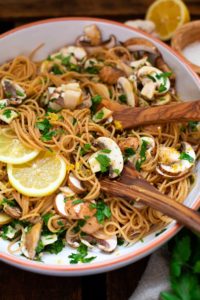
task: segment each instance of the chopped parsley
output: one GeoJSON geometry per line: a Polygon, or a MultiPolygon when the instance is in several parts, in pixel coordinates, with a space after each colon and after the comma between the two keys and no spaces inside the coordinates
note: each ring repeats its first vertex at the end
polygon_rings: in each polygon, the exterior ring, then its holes
{"type": "Polygon", "coordinates": [[[48,119],[45,118],[44,120],[40,122],[36,122],[36,128],[38,128],[39,129],[41,134],[42,134],[41,139],[41,140],[45,142],[46,141],[47,141],[51,140],[53,136],[57,134],[57,131],[50,131],[50,130],[53,126],[51,124],[48,119]]]}
{"type": "Polygon", "coordinates": [[[87,73],[92,74],[98,74],[99,72],[99,68],[96,66],[89,66],[91,67],[87,67],[85,70],[87,73]]]}
{"type": "Polygon", "coordinates": [[[156,82],[156,79],[151,75],[149,74],[146,76],[154,82],[156,82]]]}
{"type": "Polygon", "coordinates": [[[81,148],[80,153],[81,157],[82,156],[86,154],[91,148],[91,144],[87,143],[81,148]]]}
{"type": "Polygon", "coordinates": [[[112,172],[118,175],[120,174],[120,170],[118,169],[113,169],[112,172]]]}
{"type": "Polygon", "coordinates": [[[158,79],[163,79],[165,85],[168,77],[169,78],[172,74],[172,72],[162,72],[164,73],[157,74],[154,76],[158,79]]]}
{"type": "Polygon", "coordinates": [[[195,162],[194,161],[194,158],[190,156],[190,155],[185,152],[182,152],[180,155],[179,159],[184,160],[186,160],[190,162],[191,163],[195,162]]]}
{"type": "Polygon", "coordinates": [[[85,244],[81,243],[79,247],[77,249],[77,253],[72,253],[68,256],[70,260],[70,264],[77,264],[79,262],[84,263],[88,263],[95,259],[97,257],[95,256],[88,257],[88,248],[85,244]]]}
{"type": "Polygon", "coordinates": [[[52,137],[56,135],[58,133],[56,131],[52,131],[47,133],[42,135],[41,140],[45,142],[52,140],[52,137]]]}
{"type": "Polygon", "coordinates": [[[3,199],[0,203],[0,205],[4,205],[3,206],[7,204],[8,205],[12,207],[16,207],[17,203],[14,199],[12,200],[8,200],[7,198],[3,198],[3,199]]]}
{"type": "Polygon", "coordinates": [[[103,153],[111,153],[111,150],[110,150],[106,148],[104,149],[99,150],[103,153]]]}
{"type": "Polygon", "coordinates": [[[77,199],[72,201],[72,205],[75,205],[85,202],[81,199],[77,199]]]}
{"type": "Polygon", "coordinates": [[[11,98],[12,97],[12,93],[7,91],[5,91],[5,94],[7,98],[11,98]]]}
{"type": "Polygon", "coordinates": [[[126,156],[127,158],[131,156],[135,155],[135,150],[134,152],[133,148],[128,147],[124,149],[125,158],[126,156]]]}
{"type": "Polygon", "coordinates": [[[192,131],[196,131],[197,129],[198,121],[190,121],[188,124],[189,129],[192,131]]]}
{"type": "Polygon", "coordinates": [[[90,209],[96,209],[96,211],[95,215],[99,223],[102,224],[105,220],[106,219],[110,218],[111,216],[111,211],[109,206],[107,205],[102,201],[98,201],[97,203],[91,203],[90,205],[90,209]]]}
{"type": "Polygon", "coordinates": [[[120,238],[117,238],[117,244],[118,246],[122,246],[124,243],[124,239],[120,238]]]}
{"type": "Polygon", "coordinates": [[[95,114],[95,118],[99,120],[101,120],[104,116],[104,112],[101,110],[95,114]]]}
{"type": "Polygon", "coordinates": [[[91,110],[93,113],[97,111],[96,110],[98,106],[101,102],[102,101],[102,97],[100,95],[96,95],[91,98],[92,103],[91,110]]]}
{"type": "Polygon", "coordinates": [[[53,213],[49,213],[51,212],[47,213],[46,214],[42,216],[43,222],[44,220],[45,225],[47,225],[49,220],[53,215],[53,213]]]}
{"type": "Polygon", "coordinates": [[[165,85],[163,84],[161,84],[158,89],[158,93],[159,91],[160,93],[166,91],[167,89],[165,85]]]}
{"type": "Polygon", "coordinates": [[[77,65],[70,62],[72,55],[72,54],[66,57],[63,57],[61,54],[60,60],[61,58],[61,63],[67,67],[69,71],[73,71],[80,72],[80,66],[77,65]]]}
{"type": "Polygon", "coordinates": [[[11,118],[12,111],[10,109],[6,109],[3,113],[3,114],[7,119],[11,118]]]}
{"type": "Polygon", "coordinates": [[[84,224],[85,226],[86,220],[79,220],[78,219],[77,224],[73,229],[74,233],[78,233],[81,229],[82,226],[83,228],[84,224]]]}
{"type": "Polygon", "coordinates": [[[64,71],[60,70],[59,66],[55,64],[54,66],[53,64],[51,71],[56,75],[60,75],[64,73],[62,72],[64,71]]]}
{"type": "Polygon", "coordinates": [[[17,96],[24,97],[26,95],[24,93],[18,90],[16,90],[16,92],[17,96]]]}
{"type": "Polygon", "coordinates": [[[56,254],[60,253],[63,249],[65,245],[65,244],[62,238],[60,238],[52,244],[46,246],[45,248],[45,252],[48,252],[52,254],[56,254]]]}
{"type": "Polygon", "coordinates": [[[4,104],[0,104],[0,110],[4,109],[6,107],[6,103],[2,103],[4,104]]]}
{"type": "Polygon", "coordinates": [[[111,162],[110,158],[107,156],[102,154],[98,154],[96,158],[96,159],[99,163],[100,164],[101,172],[103,173],[107,172],[111,162]]]}
{"type": "Polygon", "coordinates": [[[123,94],[119,96],[119,99],[121,103],[127,103],[127,98],[125,94],[123,94]]]}
{"type": "Polygon", "coordinates": [[[141,166],[146,160],[146,153],[148,142],[144,140],[143,139],[140,151],[140,159],[137,160],[136,164],[136,168],[139,172],[141,170],[141,166]]]}

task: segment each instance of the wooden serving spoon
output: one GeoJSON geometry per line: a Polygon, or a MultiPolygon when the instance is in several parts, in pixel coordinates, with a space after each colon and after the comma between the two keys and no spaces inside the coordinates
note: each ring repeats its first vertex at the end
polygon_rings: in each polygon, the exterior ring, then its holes
{"type": "Polygon", "coordinates": [[[100,181],[101,185],[101,190],[107,193],[112,195],[130,200],[135,200],[136,198],[140,198],[139,202],[149,206],[163,213],[176,220],[187,227],[195,231],[200,232],[200,214],[193,210],[174,200],[163,194],[148,182],[144,179],[141,176],[135,169],[131,163],[127,163],[127,164],[124,168],[122,173],[120,177],[117,181],[108,179],[103,179],[100,181]]]}
{"type": "Polygon", "coordinates": [[[116,102],[107,99],[103,99],[101,104],[107,108],[113,111],[113,117],[115,121],[119,121],[124,129],[128,129],[136,127],[142,125],[156,124],[160,124],[172,122],[181,122],[196,121],[200,121],[200,100],[180,103],[167,105],[150,107],[129,107],[126,105],[122,105],[116,102]]]}

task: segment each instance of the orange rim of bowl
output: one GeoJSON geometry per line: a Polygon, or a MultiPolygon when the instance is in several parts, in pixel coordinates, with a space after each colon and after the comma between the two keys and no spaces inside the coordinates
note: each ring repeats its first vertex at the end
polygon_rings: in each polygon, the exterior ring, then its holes
{"type": "MultiPolygon", "coordinates": [[[[66,266],[67,265],[47,265],[27,260],[22,260],[16,256],[12,256],[3,252],[0,256],[6,262],[25,268],[25,269],[56,272],[73,272],[84,271],[97,270],[97,271],[105,268],[109,268],[113,266],[117,266],[119,264],[123,266],[134,261],[137,256],[141,258],[150,253],[155,249],[162,245],[175,235],[181,228],[181,225],[176,223],[173,227],[169,229],[159,237],[158,237],[147,245],[140,248],[134,251],[134,253],[126,254],[121,257],[113,259],[109,263],[109,261],[97,263],[93,263],[90,265],[66,266]]],[[[136,29],[124,24],[118,22],[105,19],[98,18],[78,17],[63,17],[61,18],[55,18],[44,20],[34,22],[23,25],[11,30],[4,33],[0,35],[0,39],[5,37],[11,34],[21,30],[43,24],[56,22],[69,21],[86,21],[101,22],[107,24],[116,25],[120,27],[126,28],[134,32],[137,32],[161,45],[161,46],[165,48],[175,56],[184,64],[195,79],[200,83],[200,79],[190,66],[187,61],[171,48],[159,40],[144,32],[140,30],[136,29]]],[[[196,202],[191,208],[198,209],[200,205],[200,197],[196,202]]]]}

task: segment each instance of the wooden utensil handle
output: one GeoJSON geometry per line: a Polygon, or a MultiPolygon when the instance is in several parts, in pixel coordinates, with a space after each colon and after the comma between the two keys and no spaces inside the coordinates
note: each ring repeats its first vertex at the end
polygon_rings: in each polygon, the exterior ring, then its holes
{"type": "Polygon", "coordinates": [[[128,199],[129,200],[134,200],[139,197],[141,202],[167,215],[176,220],[187,227],[195,231],[200,232],[200,215],[196,212],[180,203],[177,202],[166,196],[162,194],[158,191],[156,192],[140,186],[131,185],[131,186],[124,184],[120,182],[108,180],[109,179],[105,179],[101,181],[101,189],[109,194],[115,195],[115,196],[128,199]]]}
{"type": "Polygon", "coordinates": [[[196,101],[193,101],[182,103],[173,104],[153,107],[133,108],[127,108],[123,105],[120,111],[120,106],[116,105],[112,107],[115,110],[113,114],[114,120],[120,121],[124,129],[133,128],[142,125],[156,124],[160,124],[168,122],[181,122],[196,121],[200,121],[200,100],[196,101]]]}

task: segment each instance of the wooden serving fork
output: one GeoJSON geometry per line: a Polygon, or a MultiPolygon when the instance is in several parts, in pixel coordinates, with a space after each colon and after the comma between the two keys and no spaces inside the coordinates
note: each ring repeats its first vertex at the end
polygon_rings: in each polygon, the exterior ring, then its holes
{"type": "Polygon", "coordinates": [[[142,125],[156,124],[160,124],[174,122],[200,121],[200,100],[167,105],[150,107],[129,107],[126,105],[122,105],[116,102],[107,99],[103,99],[101,104],[107,108],[113,111],[113,117],[115,121],[119,121],[124,129],[128,129],[136,127],[142,125]]]}
{"type": "Polygon", "coordinates": [[[101,186],[101,190],[109,194],[122,198],[130,200],[135,200],[136,198],[140,198],[139,202],[149,206],[163,213],[176,220],[187,227],[195,231],[200,232],[200,214],[192,209],[187,207],[182,204],[177,202],[174,200],[163,194],[148,182],[144,179],[141,176],[135,169],[131,163],[127,163],[124,168],[122,174],[118,180],[112,180],[105,178],[100,181],[101,186]]]}

